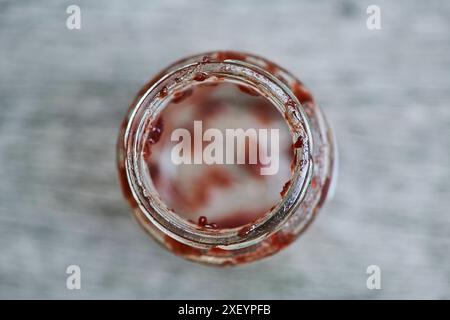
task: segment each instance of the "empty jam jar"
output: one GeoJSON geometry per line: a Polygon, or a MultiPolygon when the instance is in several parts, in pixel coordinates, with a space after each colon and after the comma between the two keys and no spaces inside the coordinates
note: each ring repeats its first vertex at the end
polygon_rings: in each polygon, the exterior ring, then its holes
{"type": "Polygon", "coordinates": [[[289,72],[268,60],[254,55],[228,51],[206,53],[183,59],[169,66],[145,85],[133,101],[122,124],[117,144],[117,155],[119,178],[123,192],[133,211],[134,216],[143,229],[168,250],[189,260],[214,265],[236,265],[251,262],[274,254],[294,241],[311,223],[333,190],[336,162],[336,148],[332,132],[310,91],[289,72]]]}

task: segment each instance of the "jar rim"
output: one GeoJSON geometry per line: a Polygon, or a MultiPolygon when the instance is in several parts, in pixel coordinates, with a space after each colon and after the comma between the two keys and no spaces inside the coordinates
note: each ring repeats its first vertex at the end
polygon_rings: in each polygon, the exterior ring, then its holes
{"type": "Polygon", "coordinates": [[[313,163],[311,154],[313,149],[313,142],[309,123],[301,104],[288,86],[275,76],[254,63],[233,59],[215,60],[203,59],[204,54],[183,60],[168,67],[134,105],[126,127],[124,137],[125,155],[125,170],[127,178],[133,197],[144,214],[156,227],[169,236],[182,243],[198,247],[209,247],[214,246],[228,249],[246,247],[261,241],[280,229],[290,216],[297,210],[305,195],[313,173],[313,163]],[[144,179],[142,163],[139,158],[142,151],[142,141],[146,127],[155,120],[172,98],[171,93],[190,87],[195,83],[194,76],[201,72],[213,77],[224,79],[238,79],[247,83],[258,91],[263,93],[281,113],[288,126],[293,144],[300,136],[303,141],[302,149],[295,149],[294,163],[289,186],[279,202],[263,216],[250,224],[228,229],[211,229],[201,228],[187,221],[172,211],[161,199],[148,179],[144,179]],[[167,93],[162,95],[162,90],[167,93]]]}

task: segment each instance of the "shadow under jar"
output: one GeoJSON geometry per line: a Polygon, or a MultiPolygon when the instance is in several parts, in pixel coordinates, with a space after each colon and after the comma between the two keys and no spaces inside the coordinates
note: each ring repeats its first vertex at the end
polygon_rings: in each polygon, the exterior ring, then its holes
{"type": "Polygon", "coordinates": [[[291,243],[309,226],[334,187],[333,173],[336,166],[335,145],[332,132],[312,95],[302,83],[281,67],[261,57],[239,52],[219,51],[188,57],[169,66],[143,87],[132,103],[121,126],[117,144],[117,156],[119,177],[123,193],[132,208],[134,216],[143,229],[167,249],[187,259],[213,265],[236,265],[250,262],[272,255],[291,243]],[[246,134],[242,144],[216,140],[228,129],[269,133],[278,132],[276,144],[270,144],[269,134],[262,145],[260,135],[246,134]],[[220,154],[227,160],[206,163],[202,156],[212,142],[224,147],[220,154]],[[193,159],[190,163],[174,161],[174,149],[185,143],[188,137],[191,146],[178,153],[186,159],[193,159]],[[277,164],[273,174],[261,174],[270,164],[260,153],[263,149],[277,164]],[[240,151],[242,161],[236,160],[240,151]]]}

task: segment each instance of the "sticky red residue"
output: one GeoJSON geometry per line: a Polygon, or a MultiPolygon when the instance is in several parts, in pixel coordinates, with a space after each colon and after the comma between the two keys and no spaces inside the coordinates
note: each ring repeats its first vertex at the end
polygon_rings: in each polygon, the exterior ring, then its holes
{"type": "Polygon", "coordinates": [[[245,164],[242,164],[243,168],[253,177],[257,179],[265,179],[266,177],[266,176],[261,174],[262,165],[259,162],[255,164],[251,164],[246,162],[245,164]]]}
{"type": "MultiPolygon", "coordinates": [[[[213,169],[199,179],[194,181],[192,189],[185,191],[173,185],[176,194],[180,195],[181,203],[191,211],[196,212],[195,207],[204,205],[209,199],[209,188],[216,187],[223,188],[228,187],[234,183],[233,178],[224,170],[213,169]]],[[[254,216],[259,217],[266,212],[242,212],[229,213],[226,219],[217,223],[209,223],[207,217],[200,216],[197,222],[190,221],[202,228],[228,228],[241,227],[238,234],[244,238],[251,231],[253,224],[249,225],[249,221],[256,221],[254,216]]],[[[175,254],[184,255],[193,255],[197,256],[208,253],[213,254],[229,254],[229,251],[216,247],[208,249],[200,249],[191,247],[165,235],[165,243],[175,254]]],[[[144,158],[149,157],[151,150],[151,145],[156,143],[160,140],[163,129],[162,119],[158,119],[154,126],[149,126],[150,130],[147,134],[148,140],[143,149],[144,158]]],[[[303,106],[307,112],[314,107],[314,101],[310,92],[300,83],[294,83],[291,87],[293,93],[303,106]]],[[[228,59],[245,61],[247,55],[231,51],[223,51],[211,56],[205,55],[199,63],[208,63],[212,61],[223,61],[228,59]]],[[[268,245],[277,251],[291,243],[296,236],[281,231],[272,235],[269,239],[268,245]]],[[[310,183],[312,188],[322,188],[317,207],[322,207],[330,186],[330,179],[326,178],[323,185],[319,185],[318,180],[315,176],[310,183]]],[[[304,142],[300,136],[293,144],[288,143],[283,151],[292,153],[291,170],[293,170],[297,158],[296,149],[304,147],[304,142]]],[[[255,109],[255,115],[259,116],[261,123],[267,124],[274,119],[267,111],[274,111],[275,115],[279,112],[270,102],[268,110],[255,109]]],[[[204,81],[210,76],[206,73],[200,72],[194,75],[193,80],[201,82],[197,86],[215,86],[219,84],[219,79],[212,81],[204,81]]],[[[124,192],[125,196],[131,201],[132,197],[125,174],[124,169],[119,168],[119,175],[124,192]]],[[[193,90],[189,89],[174,93],[172,103],[180,103],[193,94],[193,90]]],[[[240,254],[232,259],[225,260],[223,264],[236,264],[243,263],[253,260],[251,256],[244,254],[240,254]]],[[[246,170],[257,177],[265,177],[260,174],[261,164],[258,157],[257,165],[247,165],[246,170]]],[[[270,73],[281,79],[279,66],[267,61],[265,69],[270,73]]],[[[147,163],[153,180],[158,180],[160,174],[158,164],[147,163]]],[[[251,96],[260,96],[257,91],[248,86],[238,85],[240,91],[251,96]]],[[[285,114],[286,120],[288,115],[297,104],[290,98],[285,105],[287,110],[285,114]]],[[[208,107],[200,109],[205,114],[217,112],[221,108],[211,107],[216,103],[214,102],[208,107]]],[[[284,184],[280,194],[283,198],[291,185],[291,179],[284,184]]],[[[166,97],[169,93],[168,88],[164,86],[159,93],[160,98],[166,97]]],[[[197,109],[206,99],[200,99],[193,104],[197,109]]],[[[249,163],[247,154],[245,164],[249,163]]],[[[260,99],[251,99],[252,103],[260,99]]],[[[276,204],[268,210],[273,210],[276,204]]],[[[197,97],[196,96],[192,98],[193,102],[197,97]]],[[[169,181],[169,185],[175,184],[169,181]]],[[[182,80],[177,78],[177,82],[182,80]]]]}
{"type": "MultiPolygon", "coordinates": [[[[186,191],[182,189],[176,184],[169,181],[169,188],[170,196],[173,200],[173,203],[179,211],[193,212],[199,209],[209,201],[210,197],[210,191],[214,188],[226,188],[231,186],[234,182],[234,178],[228,174],[225,170],[220,167],[212,166],[203,174],[192,181],[192,188],[186,191]]],[[[213,223],[207,223],[209,227],[214,229],[217,228],[217,224],[213,223]]]]}
{"type": "Polygon", "coordinates": [[[313,98],[309,90],[308,90],[302,85],[298,83],[295,83],[292,88],[292,91],[299,101],[299,102],[303,104],[307,102],[313,102],[313,98]]]}
{"type": "Polygon", "coordinates": [[[192,188],[191,192],[184,192],[177,184],[170,182],[169,186],[170,198],[173,199],[173,203],[179,211],[189,211],[191,212],[197,210],[203,206],[207,201],[209,197],[207,190],[200,188],[196,187],[192,188]]]}
{"type": "Polygon", "coordinates": [[[165,86],[160,90],[159,95],[160,98],[164,98],[168,95],[168,91],[169,92],[167,87],[165,86]]]}
{"type": "Polygon", "coordinates": [[[156,144],[160,139],[163,131],[163,120],[160,116],[156,122],[156,123],[150,125],[149,129],[147,129],[148,131],[147,139],[144,144],[142,151],[143,158],[147,163],[150,159],[151,153],[151,149],[152,145],[156,144]]]}
{"type": "Polygon", "coordinates": [[[276,76],[276,77],[287,86],[290,87],[290,83],[287,79],[280,75],[280,73],[278,73],[274,75],[276,76]]]}
{"type": "Polygon", "coordinates": [[[303,140],[301,136],[299,136],[296,141],[293,145],[294,148],[302,148],[304,144],[303,145],[303,140]]]}
{"type": "Polygon", "coordinates": [[[205,216],[201,216],[198,218],[198,222],[197,224],[202,227],[206,225],[207,223],[207,218],[205,216]]]}
{"type": "Polygon", "coordinates": [[[291,180],[290,180],[286,182],[283,187],[282,191],[280,193],[281,197],[284,197],[291,184],[291,180]]]}
{"type": "Polygon", "coordinates": [[[221,81],[222,80],[217,79],[216,80],[208,82],[202,83],[201,86],[206,87],[217,87],[221,81]]]}
{"type": "Polygon", "coordinates": [[[186,90],[179,92],[175,92],[174,97],[171,102],[174,103],[179,103],[181,102],[193,94],[193,90],[191,89],[186,89],[186,90]]]}
{"type": "Polygon", "coordinates": [[[209,249],[209,252],[215,254],[223,255],[231,253],[230,252],[230,251],[217,247],[213,247],[209,249]]]}
{"type": "Polygon", "coordinates": [[[208,223],[208,221],[206,217],[204,216],[200,216],[198,219],[198,223],[197,221],[198,226],[210,229],[218,229],[218,227],[216,223],[208,223]]]}
{"type": "Polygon", "coordinates": [[[163,120],[160,116],[154,125],[152,124],[149,131],[148,135],[147,140],[149,144],[154,144],[158,142],[162,134],[163,130],[163,120]]]}
{"type": "Polygon", "coordinates": [[[217,53],[216,58],[218,61],[222,61],[230,59],[231,60],[239,60],[244,61],[246,60],[246,56],[244,54],[232,51],[222,51],[217,53]]]}
{"type": "Polygon", "coordinates": [[[287,246],[294,240],[295,240],[295,236],[289,233],[285,233],[280,231],[271,236],[270,238],[271,244],[279,250],[287,246]]]}
{"type": "Polygon", "coordinates": [[[213,167],[208,170],[207,174],[210,184],[211,185],[219,187],[229,187],[233,184],[234,180],[227,172],[219,167],[213,167]]]}
{"type": "Polygon", "coordinates": [[[266,64],[266,68],[265,66],[266,71],[267,71],[273,75],[275,75],[276,72],[277,74],[278,69],[277,65],[271,62],[268,62],[267,60],[266,64]]]}
{"type": "Polygon", "coordinates": [[[286,120],[287,120],[291,117],[289,117],[289,112],[291,112],[294,108],[295,110],[296,103],[290,98],[289,97],[285,104],[286,110],[284,115],[286,120]]]}
{"type": "Polygon", "coordinates": [[[201,82],[207,79],[210,76],[206,73],[204,72],[200,72],[194,75],[193,80],[201,82]]]}
{"type": "Polygon", "coordinates": [[[260,96],[260,95],[257,91],[252,88],[248,86],[241,85],[237,85],[240,91],[247,94],[251,96],[260,96]]]}
{"type": "Polygon", "coordinates": [[[188,256],[192,255],[194,256],[198,256],[202,255],[202,250],[189,246],[178,241],[166,235],[164,238],[165,243],[175,254],[184,256],[188,256]]]}
{"type": "Polygon", "coordinates": [[[247,235],[251,230],[251,226],[246,226],[242,228],[238,231],[238,236],[243,237],[247,236],[247,235]]]}
{"type": "Polygon", "coordinates": [[[203,206],[208,202],[209,196],[208,188],[205,188],[205,185],[202,180],[193,182],[193,188],[188,192],[182,192],[176,184],[172,183],[170,184],[171,188],[172,196],[177,206],[183,211],[193,211],[197,210],[203,206]]]}

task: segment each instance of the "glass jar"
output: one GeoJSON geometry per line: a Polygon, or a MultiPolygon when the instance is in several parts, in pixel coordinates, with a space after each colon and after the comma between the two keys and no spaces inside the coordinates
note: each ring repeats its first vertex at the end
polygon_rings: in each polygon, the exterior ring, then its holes
{"type": "MultiPolygon", "coordinates": [[[[220,51],[202,54],[180,60],[165,69],[142,88],[132,103],[121,126],[117,146],[117,155],[119,178],[123,192],[133,211],[133,215],[144,230],[170,251],[190,260],[215,265],[234,265],[251,262],[273,254],[290,244],[309,226],[333,189],[336,163],[336,149],[332,132],[312,95],[301,82],[284,69],[265,59],[254,55],[227,51],[220,51]],[[289,150],[281,152],[277,149],[283,159],[279,161],[280,173],[278,178],[253,176],[259,162],[250,166],[240,166],[231,170],[224,163],[227,173],[197,163],[181,167],[170,163],[167,155],[171,144],[163,132],[169,128],[173,130],[183,121],[196,119],[200,115],[205,122],[223,126],[239,127],[244,118],[262,128],[269,123],[285,126],[284,145],[289,145],[289,150]],[[233,222],[222,214],[224,208],[235,208],[238,202],[238,207],[255,207],[260,204],[258,214],[234,214],[233,222]],[[257,107],[253,103],[251,109],[239,108],[243,101],[259,101],[257,107]],[[208,208],[207,214],[214,212],[214,219],[197,214],[208,208]],[[288,172],[285,183],[274,192],[282,178],[288,172]],[[234,85],[248,98],[232,92],[234,85]],[[211,113],[215,113],[214,121],[210,121],[211,113]],[[250,113],[260,120],[255,122],[250,113]],[[222,100],[228,99],[226,108],[222,100]],[[275,203],[263,210],[271,201],[275,203]],[[180,197],[180,187],[184,193],[180,197]],[[279,120],[266,120],[271,117],[279,120]],[[274,202],[274,194],[278,197],[274,202]]],[[[197,129],[189,128],[191,133],[197,129]]]]}

